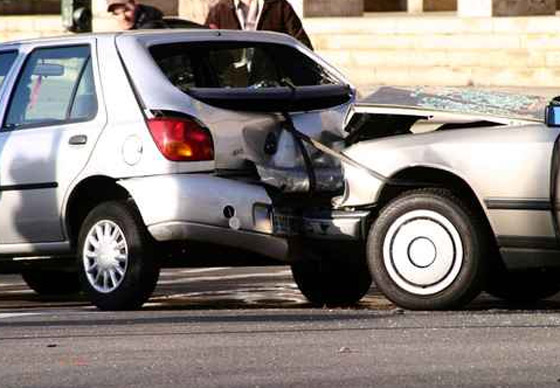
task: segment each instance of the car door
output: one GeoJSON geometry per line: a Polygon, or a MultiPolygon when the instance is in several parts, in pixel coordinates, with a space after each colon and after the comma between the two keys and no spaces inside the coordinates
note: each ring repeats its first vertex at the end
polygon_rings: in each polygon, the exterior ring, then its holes
{"type": "Polygon", "coordinates": [[[95,41],[89,40],[78,44],[32,48],[27,56],[13,88],[0,131],[0,245],[61,241],[65,240],[61,219],[62,201],[69,186],[86,164],[95,142],[105,123],[105,115],[98,100],[96,72],[95,41]]]}

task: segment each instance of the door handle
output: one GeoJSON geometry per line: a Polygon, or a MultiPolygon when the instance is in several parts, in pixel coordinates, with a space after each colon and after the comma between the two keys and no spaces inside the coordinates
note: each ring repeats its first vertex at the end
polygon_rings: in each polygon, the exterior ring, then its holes
{"type": "Polygon", "coordinates": [[[72,145],[83,145],[87,143],[87,136],[85,135],[73,135],[69,140],[69,144],[72,145]]]}

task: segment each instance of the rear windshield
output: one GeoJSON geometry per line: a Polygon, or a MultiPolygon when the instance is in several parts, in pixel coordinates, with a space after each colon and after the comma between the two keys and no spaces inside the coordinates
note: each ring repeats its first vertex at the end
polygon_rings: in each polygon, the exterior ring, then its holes
{"type": "Polygon", "coordinates": [[[160,68],[166,76],[175,86],[184,91],[193,88],[272,88],[280,86],[311,86],[340,84],[336,78],[330,74],[321,66],[293,47],[277,44],[250,43],[242,42],[221,42],[219,43],[190,43],[170,44],[154,46],[150,49],[151,54],[160,68]]]}
{"type": "Polygon", "coordinates": [[[17,52],[13,51],[9,51],[11,52],[0,52],[0,88],[2,85],[4,80],[12,66],[17,56],[17,52]]]}

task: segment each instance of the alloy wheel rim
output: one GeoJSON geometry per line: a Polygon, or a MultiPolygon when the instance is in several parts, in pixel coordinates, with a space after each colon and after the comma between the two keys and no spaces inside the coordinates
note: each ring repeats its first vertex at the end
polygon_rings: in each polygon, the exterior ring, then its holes
{"type": "Polygon", "coordinates": [[[123,231],[116,223],[108,220],[102,220],[93,225],[86,237],[83,252],[83,263],[87,280],[92,287],[97,291],[101,293],[109,293],[117,289],[124,279],[128,264],[128,246],[123,231]]]}
{"type": "Polygon", "coordinates": [[[454,282],[459,274],[464,260],[464,252],[462,240],[456,227],[445,217],[439,213],[429,210],[415,210],[406,213],[395,220],[389,228],[383,243],[383,258],[385,267],[391,280],[402,289],[412,294],[424,296],[432,295],[444,290],[454,282]]]}

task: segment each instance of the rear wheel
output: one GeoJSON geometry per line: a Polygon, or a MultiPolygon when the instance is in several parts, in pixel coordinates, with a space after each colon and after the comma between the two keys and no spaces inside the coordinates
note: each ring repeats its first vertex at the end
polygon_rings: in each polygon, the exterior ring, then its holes
{"type": "Polygon", "coordinates": [[[103,310],[126,310],[139,308],[149,298],[155,287],[159,276],[159,266],[154,257],[153,244],[137,211],[131,203],[121,201],[103,203],[94,208],[86,218],[81,229],[79,239],[79,257],[80,277],[84,288],[93,304],[103,310]]]}
{"type": "Polygon", "coordinates": [[[457,198],[448,191],[439,189],[426,189],[407,192],[391,202],[381,210],[369,233],[367,250],[368,262],[374,281],[387,298],[403,308],[427,310],[456,308],[468,303],[480,292],[484,279],[485,270],[482,255],[485,250],[483,230],[475,215],[457,198]]]}
{"type": "Polygon", "coordinates": [[[298,287],[304,296],[315,306],[348,306],[356,303],[366,294],[370,287],[372,281],[365,260],[350,260],[325,258],[323,259],[311,259],[299,261],[292,264],[292,271],[293,277],[298,287]]]}
{"type": "Polygon", "coordinates": [[[54,295],[69,295],[78,293],[80,290],[80,283],[78,273],[74,271],[49,269],[26,269],[22,271],[21,275],[26,284],[34,291],[38,294],[47,296],[54,295]]]}

